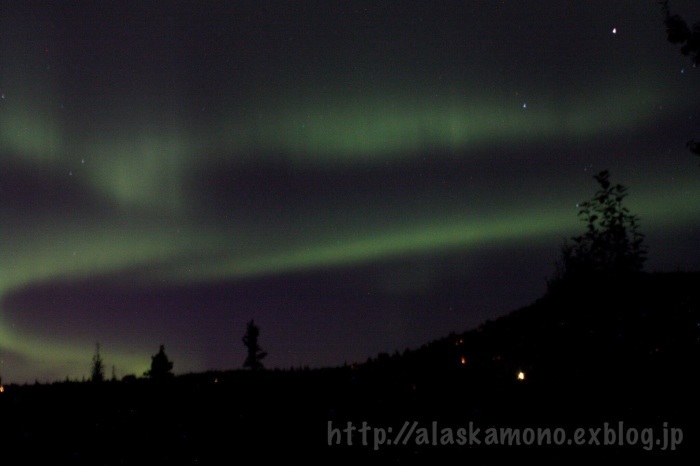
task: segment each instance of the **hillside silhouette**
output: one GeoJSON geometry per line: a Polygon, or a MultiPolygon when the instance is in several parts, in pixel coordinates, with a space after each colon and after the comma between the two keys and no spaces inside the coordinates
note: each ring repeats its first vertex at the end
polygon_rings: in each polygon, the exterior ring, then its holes
{"type": "Polygon", "coordinates": [[[402,353],[380,353],[364,362],[324,369],[266,370],[261,361],[266,355],[257,341],[261,331],[251,319],[242,340],[248,354],[241,370],[176,375],[162,344],[144,377],[127,376],[121,382],[104,380],[102,358],[96,345],[90,383],[69,382],[4,387],[0,395],[0,433],[10,459],[58,464],[223,464],[244,458],[262,461],[280,457],[337,464],[420,464],[458,460],[478,465],[527,460],[543,464],[589,464],[594,461],[626,460],[638,464],[684,464],[698,456],[699,381],[696,373],[700,363],[700,272],[643,273],[645,248],[636,218],[622,205],[627,189],[611,182],[605,170],[594,177],[600,187],[591,200],[580,205],[579,217],[586,223],[585,233],[564,244],[557,274],[549,282],[546,294],[530,305],[460,334],[454,333],[402,353]],[[552,443],[551,431],[561,433],[552,443]],[[581,444],[571,443],[579,432],[581,444]],[[477,437],[479,431],[492,437],[477,437]]]}
{"type": "Polygon", "coordinates": [[[548,463],[586,464],[596,459],[625,458],[643,464],[680,464],[697,455],[698,384],[696,372],[700,361],[700,273],[640,273],[616,279],[569,283],[552,290],[532,304],[464,333],[452,334],[401,354],[382,353],[360,364],[313,370],[239,370],[180,375],[164,384],[141,378],[125,382],[79,383],[74,382],[6,387],[0,398],[1,428],[6,455],[56,464],[216,464],[245,457],[265,459],[282,451],[289,459],[317,459],[345,465],[362,461],[375,464],[457,460],[478,464],[527,459],[548,463]],[[516,446],[400,445],[375,450],[370,446],[340,444],[338,435],[329,446],[328,426],[345,427],[349,421],[360,427],[363,421],[372,425],[398,428],[404,421],[437,422],[442,426],[461,426],[471,422],[481,426],[591,428],[622,421],[627,425],[662,430],[663,423],[682,429],[684,439],[674,451],[646,450],[637,446],[516,446]]]}

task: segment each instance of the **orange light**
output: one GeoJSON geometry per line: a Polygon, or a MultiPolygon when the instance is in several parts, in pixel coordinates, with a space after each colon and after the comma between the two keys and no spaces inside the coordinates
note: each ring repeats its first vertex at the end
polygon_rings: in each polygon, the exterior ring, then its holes
{"type": "Polygon", "coordinates": [[[519,371],[517,375],[517,379],[520,381],[526,380],[525,379],[525,373],[521,371],[519,371]]]}
{"type": "Polygon", "coordinates": [[[0,393],[3,393],[4,391],[4,386],[1,386],[0,384],[0,393]]]}
{"type": "Polygon", "coordinates": [[[467,362],[465,357],[463,355],[461,358],[461,363],[462,365],[466,365],[467,362]]]}

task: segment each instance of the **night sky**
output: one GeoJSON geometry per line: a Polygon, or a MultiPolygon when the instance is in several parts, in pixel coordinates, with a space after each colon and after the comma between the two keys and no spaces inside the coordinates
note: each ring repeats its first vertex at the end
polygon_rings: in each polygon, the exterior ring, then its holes
{"type": "MultiPolygon", "coordinates": [[[[417,346],[455,331],[460,332],[532,302],[544,293],[564,239],[583,231],[576,207],[598,189],[592,175],[604,169],[630,190],[627,204],[638,216],[649,249],[647,271],[697,270],[700,265],[700,165],[684,144],[700,134],[700,72],[668,41],[657,1],[433,1],[255,2],[131,1],[109,2],[3,0],[0,7],[0,374],[4,382],[50,381],[88,376],[95,343],[99,341],[108,375],[143,374],[161,343],[179,372],[240,368],[246,356],[241,339],[250,318],[260,326],[266,368],[335,366],[417,346]]],[[[700,20],[695,1],[672,1],[671,9],[691,22],[700,20]]]]}

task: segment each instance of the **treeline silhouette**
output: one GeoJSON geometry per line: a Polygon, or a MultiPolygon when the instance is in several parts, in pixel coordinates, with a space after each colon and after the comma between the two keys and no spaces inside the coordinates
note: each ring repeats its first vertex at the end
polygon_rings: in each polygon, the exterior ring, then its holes
{"type": "MultiPolygon", "coordinates": [[[[254,371],[265,369],[262,360],[268,354],[262,350],[258,342],[260,331],[259,327],[252,320],[247,323],[246,332],[242,338],[242,340],[247,350],[247,356],[242,366],[254,371]]],[[[161,344],[158,353],[152,356],[150,369],[142,375],[152,381],[162,382],[174,378],[173,370],[174,362],[169,359],[165,352],[165,346],[161,344]]],[[[100,353],[100,345],[96,342],[96,348],[92,360],[90,381],[93,383],[99,383],[105,381],[104,367],[104,363],[100,353]]],[[[127,374],[121,380],[131,382],[137,379],[135,374],[127,374]]],[[[113,365],[112,370],[112,382],[117,380],[115,367],[113,365]]],[[[67,376],[66,381],[70,381],[67,376]]]]}
{"type": "MultiPolygon", "coordinates": [[[[590,200],[579,205],[585,232],[564,242],[556,272],[544,297],[527,306],[465,332],[453,333],[417,348],[379,354],[364,361],[325,369],[289,370],[263,369],[258,327],[251,320],[242,339],[248,353],[241,369],[172,376],[173,365],[161,345],[146,376],[113,383],[60,383],[8,387],[0,396],[0,437],[13,455],[23,455],[24,462],[44,461],[58,464],[228,464],[248,458],[262,461],[283,456],[294,461],[340,464],[442,464],[448,461],[480,465],[520,461],[542,464],[590,464],[595,461],[624,461],[639,464],[686,464],[697,459],[700,410],[697,400],[700,352],[700,272],[648,273],[643,271],[645,252],[638,218],[625,208],[625,187],[612,183],[608,171],[595,175],[599,188],[590,200]],[[471,422],[482,427],[594,429],[618,421],[639,429],[654,428],[660,436],[664,425],[682,429],[684,439],[676,451],[646,450],[641,445],[587,446],[463,446],[408,443],[374,449],[356,435],[354,445],[329,441],[328,422],[337,427],[370,425],[398,430],[405,421],[460,428],[471,422]]],[[[93,380],[104,380],[104,367],[98,345],[93,358],[93,380]]]]}

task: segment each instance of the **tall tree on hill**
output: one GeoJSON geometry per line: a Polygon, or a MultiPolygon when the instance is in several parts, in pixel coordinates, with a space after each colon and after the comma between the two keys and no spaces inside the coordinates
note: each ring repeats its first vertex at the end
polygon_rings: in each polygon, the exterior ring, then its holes
{"type": "Polygon", "coordinates": [[[642,243],[644,235],[638,231],[638,218],[622,205],[628,189],[619,184],[613,185],[609,180],[609,172],[605,170],[594,176],[600,187],[591,200],[581,203],[578,217],[586,223],[586,231],[582,234],[571,238],[572,243],[567,242],[563,247],[561,259],[558,265],[558,274],[554,282],[573,279],[608,278],[641,271],[646,258],[646,248],[642,243]]]}
{"type": "Polygon", "coordinates": [[[267,356],[267,353],[262,350],[258,343],[258,339],[260,331],[258,327],[255,325],[253,319],[247,323],[247,329],[245,334],[242,339],[247,349],[247,356],[243,366],[248,367],[253,371],[263,369],[262,359],[267,356]]]}

